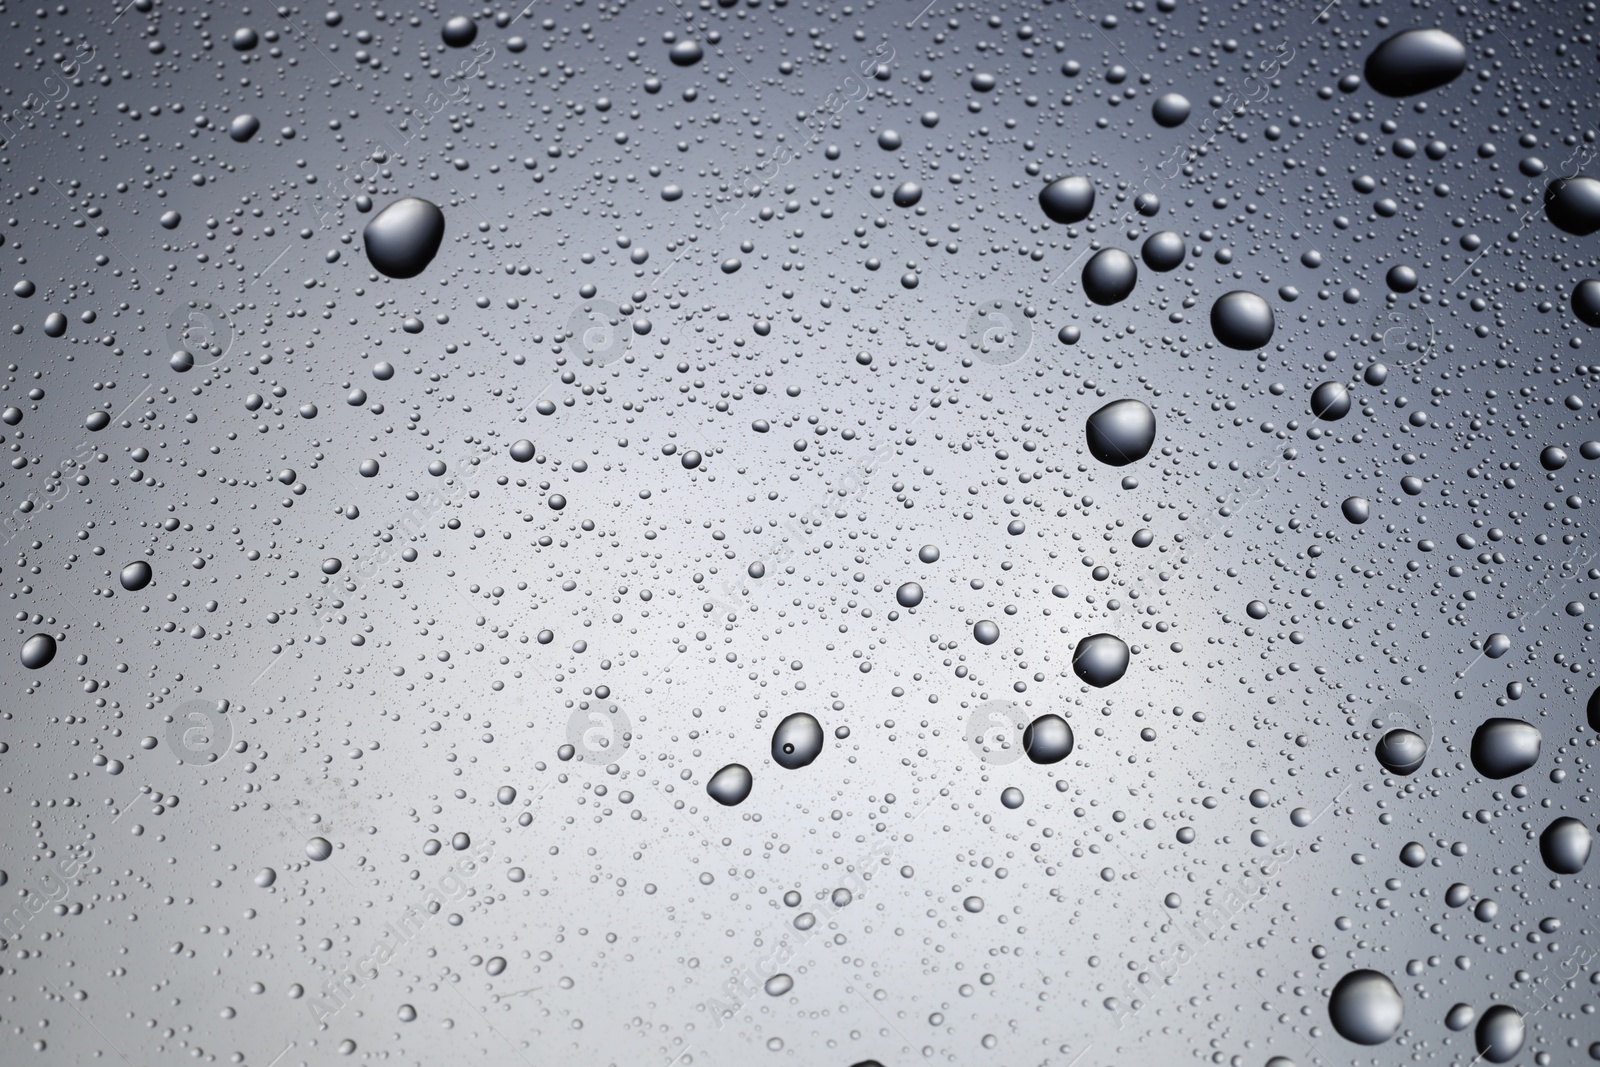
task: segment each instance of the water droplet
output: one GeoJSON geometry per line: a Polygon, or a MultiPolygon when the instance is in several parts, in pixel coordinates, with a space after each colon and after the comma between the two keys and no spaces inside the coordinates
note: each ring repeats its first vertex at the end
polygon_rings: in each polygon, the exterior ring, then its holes
{"type": "Polygon", "coordinates": [[[417,197],[404,197],[385,207],[364,228],[363,237],[368,259],[377,270],[391,278],[404,279],[415,277],[425,269],[437,253],[445,233],[446,224],[443,212],[433,203],[417,197]]]}
{"type": "Polygon", "coordinates": [[[1237,290],[1222,295],[1213,305],[1209,316],[1212,332],[1220,343],[1234,350],[1249,350],[1261,348],[1271,340],[1275,329],[1275,322],[1272,311],[1266,300],[1252,292],[1237,290]]]}
{"type": "Polygon", "coordinates": [[[264,888],[271,887],[275,882],[277,877],[277,873],[274,868],[268,867],[263,867],[254,875],[254,883],[257,887],[264,888]]]}
{"type": "Polygon", "coordinates": [[[805,712],[797,712],[788,716],[780,722],[772,737],[771,750],[773,760],[786,769],[799,769],[812,763],[821,753],[824,743],[824,735],[821,725],[815,717],[805,712]]]}
{"type": "Polygon", "coordinates": [[[763,987],[765,992],[770,996],[777,997],[787,993],[794,988],[794,980],[789,974],[779,973],[768,978],[763,987]]]}
{"type": "Polygon", "coordinates": [[[1337,421],[1348,415],[1352,405],[1351,395],[1348,388],[1344,383],[1336,381],[1326,381],[1317,386],[1311,397],[1311,412],[1316,418],[1326,421],[1337,421]]]}
{"type": "Polygon", "coordinates": [[[965,898],[962,903],[964,910],[972,914],[980,913],[984,907],[984,900],[979,896],[973,895],[965,898]]]}
{"type": "Polygon", "coordinates": [[[447,19],[441,28],[441,38],[447,46],[455,48],[468,47],[475,39],[478,33],[476,24],[469,16],[457,15],[447,19]]]}
{"type": "Polygon", "coordinates": [[[514,462],[525,463],[533,459],[536,451],[533,442],[527,439],[519,439],[510,446],[509,453],[514,462]]]}
{"type": "Polygon", "coordinates": [[[1593,327],[1600,327],[1600,280],[1586,279],[1575,286],[1571,298],[1571,307],[1575,316],[1587,325],[1593,327]]]}
{"type": "Polygon", "coordinates": [[[1578,236],[1587,236],[1600,230],[1600,180],[1582,175],[1555,179],[1547,186],[1544,201],[1546,215],[1551,224],[1564,232],[1578,236]]]}
{"type": "Polygon", "coordinates": [[[748,798],[753,786],[753,775],[744,765],[737,763],[730,763],[716,772],[707,783],[707,792],[711,797],[724,806],[736,806],[748,798]]]}
{"type": "Polygon", "coordinates": [[[314,861],[324,861],[331,857],[333,850],[332,844],[325,838],[319,836],[309,839],[305,846],[306,855],[314,861]]]}
{"type": "Polygon", "coordinates": [[[1047,765],[1059,762],[1069,756],[1074,747],[1074,736],[1070,724],[1060,716],[1050,712],[1036,718],[1025,728],[1022,741],[1025,754],[1035,764],[1047,765]]]}
{"type": "Polygon", "coordinates": [[[999,641],[1000,633],[998,625],[991,620],[981,620],[973,627],[973,635],[976,641],[984,645],[991,645],[999,641]]]}
{"type": "Polygon", "coordinates": [[[1166,230],[1151,234],[1144,242],[1141,248],[1141,258],[1147,267],[1157,272],[1168,272],[1178,268],[1184,262],[1187,252],[1183,237],[1174,231],[1166,230]]]}
{"type": "Polygon", "coordinates": [[[1122,639],[1107,633],[1098,633],[1082,639],[1078,644],[1073,655],[1073,670],[1082,681],[1097,688],[1102,688],[1112,685],[1123,677],[1129,665],[1130,657],[1129,647],[1122,639]]]}
{"type": "Polygon", "coordinates": [[[1341,511],[1346,521],[1353,525],[1361,525],[1367,522],[1371,516],[1371,504],[1365,497],[1353,496],[1345,499],[1341,505],[1341,511]]]}
{"type": "Polygon", "coordinates": [[[1083,267],[1081,278],[1083,289],[1087,297],[1097,305],[1108,306],[1120,303],[1132,293],[1137,281],[1137,267],[1132,257],[1120,248],[1106,248],[1095,253],[1083,267]]]}
{"type": "Polygon", "coordinates": [[[21,662],[24,667],[31,670],[37,670],[49,664],[57,653],[57,644],[55,638],[46,633],[35,633],[24,642],[21,652],[21,662]]]}
{"type": "Polygon", "coordinates": [[[1490,718],[1478,727],[1473,736],[1470,752],[1471,761],[1475,769],[1486,778],[1500,780],[1520,773],[1533,767],[1539,759],[1542,736],[1537,728],[1523,721],[1509,718],[1490,718]]]}
{"type": "Polygon", "coordinates": [[[1188,98],[1179,93],[1169,92],[1157,98],[1152,108],[1152,116],[1157,124],[1165,128],[1175,128],[1187,121],[1191,113],[1191,104],[1188,98]]]}
{"type": "Polygon", "coordinates": [[[896,600],[899,605],[906,608],[912,608],[918,606],[923,600],[923,590],[919,583],[913,582],[906,582],[899,587],[896,592],[896,600]]]}
{"type": "Polygon", "coordinates": [[[675,66],[686,67],[699,63],[705,52],[697,40],[687,38],[673,44],[669,51],[669,59],[675,66]]]}
{"type": "Polygon", "coordinates": [[[1396,98],[1420,94],[1447,85],[1465,70],[1467,59],[1466,49],[1460,40],[1444,30],[1430,28],[1405,30],[1390,37],[1377,46],[1368,57],[1364,66],[1365,81],[1373,90],[1383,95],[1396,98]]]}
{"type": "Polygon", "coordinates": [[[125,565],[121,570],[119,578],[121,586],[128,591],[138,591],[143,589],[153,580],[153,569],[148,562],[141,560],[136,560],[125,565]]]}
{"type": "Polygon", "coordinates": [[[1156,418],[1148,405],[1138,399],[1120,399],[1107,404],[1090,415],[1085,424],[1087,444],[1092,455],[1101,462],[1113,466],[1124,466],[1144,458],[1154,444],[1156,433],[1156,418]]]}
{"type": "Polygon", "coordinates": [[[925,564],[932,564],[938,561],[940,557],[940,551],[937,546],[930,544],[921,547],[918,552],[919,561],[925,564]]]}
{"type": "Polygon", "coordinates": [[[1329,1004],[1329,1018],[1338,1033],[1348,1040],[1365,1045],[1375,1045],[1387,1042],[1397,1033],[1403,1020],[1404,1004],[1392,981],[1385,975],[1375,970],[1361,969],[1349,973],[1338,982],[1331,993],[1329,1004]]]}
{"type": "Polygon", "coordinates": [[[1398,728],[1386,732],[1380,739],[1375,750],[1375,754],[1381,765],[1391,773],[1404,776],[1415,773],[1424,763],[1427,753],[1427,746],[1424,738],[1410,730],[1398,728]]]}
{"type": "Polygon", "coordinates": [[[247,113],[242,113],[235,116],[229,121],[228,132],[229,137],[236,142],[242,143],[251,140],[260,129],[260,122],[254,115],[247,113]]]}
{"type": "Polygon", "coordinates": [[[507,962],[504,957],[498,956],[494,956],[489,958],[486,962],[485,967],[486,973],[490,976],[498,976],[506,970],[507,962]]]}
{"type": "Polygon", "coordinates": [[[1505,1004],[1496,1004],[1485,1010],[1474,1032],[1476,1046],[1480,1055],[1489,1063],[1505,1063],[1516,1057],[1525,1042],[1526,1029],[1524,1017],[1515,1008],[1505,1004]]]}
{"type": "Polygon", "coordinates": [[[1002,804],[1006,809],[1015,810],[1021,807],[1024,802],[1024,793],[1018,788],[1013,786],[1003,789],[1000,798],[1002,804]]]}
{"type": "Polygon", "coordinates": [[[1582,871],[1589,858],[1593,842],[1593,837],[1589,828],[1585,823],[1573,817],[1564,816],[1556,819],[1542,832],[1539,841],[1541,857],[1548,868],[1558,874],[1576,874],[1582,871]]]}
{"type": "Polygon", "coordinates": [[[1045,186],[1040,192],[1038,198],[1040,206],[1048,218],[1059,224],[1069,224],[1078,222],[1088,217],[1094,205],[1095,193],[1093,184],[1087,177],[1079,176],[1061,177],[1045,186]]]}

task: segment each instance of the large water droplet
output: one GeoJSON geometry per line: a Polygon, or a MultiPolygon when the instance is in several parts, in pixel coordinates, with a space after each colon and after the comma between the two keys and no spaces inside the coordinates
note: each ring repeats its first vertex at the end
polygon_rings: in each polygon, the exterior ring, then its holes
{"type": "Polygon", "coordinates": [[[1050,712],[1038,717],[1025,728],[1022,741],[1024,752],[1032,762],[1043,765],[1054,764],[1066,758],[1073,751],[1074,737],[1070,724],[1060,716],[1050,712]]]}
{"type": "Polygon", "coordinates": [[[787,769],[798,769],[810,764],[820,755],[824,742],[823,730],[817,719],[808,713],[799,712],[790,715],[780,722],[772,737],[771,751],[773,760],[787,769]]]}
{"type": "Polygon", "coordinates": [[[1491,1063],[1504,1063],[1514,1058],[1524,1045],[1526,1030],[1524,1018],[1515,1008],[1505,1004],[1497,1004],[1487,1009],[1479,1021],[1474,1035],[1477,1049],[1482,1058],[1491,1063]]]}
{"type": "Polygon", "coordinates": [[[1165,230],[1150,235],[1141,247],[1141,258],[1150,269],[1159,272],[1168,272],[1182,265],[1187,253],[1183,237],[1175,231],[1165,230]]]}
{"type": "Polygon", "coordinates": [[[706,787],[708,795],[724,806],[736,806],[748,798],[753,786],[753,775],[743,764],[731,763],[718,770],[709,780],[706,787]]]}
{"type": "Polygon", "coordinates": [[[896,599],[898,604],[903,607],[910,608],[918,606],[922,602],[924,594],[923,590],[919,583],[913,582],[905,582],[896,590],[896,599]]]}
{"type": "Polygon", "coordinates": [[[446,20],[441,29],[441,38],[448,47],[461,48],[470,45],[477,36],[477,25],[471,18],[463,15],[456,15],[446,20]]]}
{"type": "Polygon", "coordinates": [[[1213,305],[1210,315],[1211,328],[1219,343],[1236,350],[1250,350],[1263,347],[1270,341],[1275,329],[1275,321],[1271,308],[1265,299],[1252,292],[1237,290],[1222,295],[1213,305]]]}
{"type": "Polygon", "coordinates": [[[1082,639],[1078,644],[1073,655],[1073,670],[1081,680],[1090,685],[1099,688],[1110,686],[1122,678],[1126,672],[1130,659],[1130,648],[1122,639],[1107,633],[1098,633],[1082,639]]]}
{"type": "Polygon", "coordinates": [[[1592,327],[1600,327],[1600,279],[1587,279],[1575,285],[1570,301],[1573,313],[1579,320],[1592,327]]]}
{"type": "Polygon", "coordinates": [[[1329,1018],[1338,1033],[1348,1040],[1365,1045],[1375,1045],[1387,1042],[1397,1033],[1403,1020],[1404,1005],[1399,993],[1387,976],[1375,970],[1361,969],[1348,974],[1338,982],[1331,994],[1329,1004],[1329,1018]]]}
{"type": "Polygon", "coordinates": [[[1345,417],[1351,409],[1352,401],[1348,387],[1343,382],[1333,381],[1326,381],[1317,386],[1311,397],[1311,412],[1316,418],[1326,421],[1336,421],[1345,417]]]}
{"type": "Polygon", "coordinates": [[[1385,733],[1376,746],[1375,754],[1381,764],[1391,773],[1399,775],[1409,775],[1415,773],[1424,763],[1427,752],[1426,742],[1420,735],[1408,729],[1398,728],[1385,733]]]}
{"type": "Polygon", "coordinates": [[[1509,718],[1492,718],[1485,721],[1475,732],[1471,743],[1470,756],[1474,768],[1487,779],[1500,780],[1520,773],[1534,766],[1539,758],[1542,735],[1538,729],[1526,722],[1509,718]]]}
{"type": "Polygon", "coordinates": [[[1103,306],[1118,304],[1132,293],[1137,281],[1137,269],[1133,258],[1120,248],[1107,248],[1101,250],[1089,259],[1082,271],[1081,279],[1084,292],[1093,303],[1103,306]]]}
{"type": "Polygon", "coordinates": [[[1087,444],[1092,455],[1101,462],[1114,466],[1122,466],[1143,459],[1152,447],[1156,436],[1156,419],[1150,407],[1142,401],[1129,398],[1114,401],[1098,409],[1088,417],[1085,425],[1087,444]]]}
{"type": "Polygon", "coordinates": [[[153,578],[153,570],[148,562],[141,560],[136,560],[125,565],[120,572],[120,583],[126,591],[137,591],[146,587],[153,578]]]}
{"type": "Polygon", "coordinates": [[[431,202],[417,197],[404,197],[385,207],[364,227],[363,236],[368,259],[377,270],[391,278],[402,279],[415,277],[425,269],[437,253],[445,232],[445,219],[441,210],[431,202]]]}
{"type": "Polygon", "coordinates": [[[1040,206],[1049,219],[1060,224],[1069,224],[1081,221],[1091,213],[1096,198],[1093,183],[1085,176],[1068,176],[1056,180],[1045,186],[1040,192],[1038,198],[1040,206]]]}
{"type": "Polygon", "coordinates": [[[794,987],[794,979],[786,973],[780,973],[769,977],[764,984],[764,991],[770,996],[777,997],[788,993],[794,987]]]}
{"type": "Polygon", "coordinates": [[[1600,180],[1585,176],[1560,177],[1549,184],[1545,192],[1544,205],[1547,219],[1560,230],[1576,236],[1587,236],[1600,230],[1600,180]]]}
{"type": "Polygon", "coordinates": [[[1373,90],[1388,97],[1401,97],[1419,94],[1447,85],[1464,71],[1467,59],[1466,49],[1460,40],[1443,30],[1430,28],[1401,31],[1379,44],[1367,58],[1364,69],[1365,79],[1373,90]]]}
{"type": "Polygon", "coordinates": [[[1152,108],[1152,115],[1157,124],[1165,128],[1174,128],[1181,125],[1188,120],[1191,112],[1191,104],[1187,97],[1175,92],[1169,92],[1157,98],[1152,108]]]}
{"type": "Polygon", "coordinates": [[[44,667],[52,661],[57,651],[57,642],[51,635],[44,633],[35,633],[24,642],[21,652],[21,663],[27,669],[36,670],[44,667]]]}
{"type": "Polygon", "coordinates": [[[306,855],[314,861],[324,861],[331,857],[333,850],[333,846],[326,838],[318,836],[308,840],[305,846],[306,855]]]}
{"type": "Polygon", "coordinates": [[[673,44],[669,51],[670,61],[675,65],[683,67],[691,66],[697,63],[703,58],[704,52],[699,42],[691,38],[686,38],[673,44]]]}
{"type": "Polygon", "coordinates": [[[1577,874],[1585,867],[1592,849],[1593,837],[1588,826],[1576,818],[1565,816],[1556,819],[1544,830],[1539,839],[1541,857],[1548,868],[1558,874],[1577,874]]]}

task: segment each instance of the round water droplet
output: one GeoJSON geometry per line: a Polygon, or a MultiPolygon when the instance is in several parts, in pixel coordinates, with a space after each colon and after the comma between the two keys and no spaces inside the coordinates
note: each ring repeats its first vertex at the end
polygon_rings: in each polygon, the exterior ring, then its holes
{"type": "Polygon", "coordinates": [[[1110,686],[1122,678],[1126,672],[1130,661],[1130,648],[1122,639],[1107,633],[1098,633],[1082,639],[1078,644],[1073,655],[1073,670],[1081,680],[1090,685],[1099,688],[1110,686]]]}
{"type": "Polygon", "coordinates": [[[998,625],[991,620],[981,620],[973,627],[973,635],[975,640],[984,645],[992,645],[999,640],[1000,632],[998,625]]]}
{"type": "Polygon", "coordinates": [[[263,867],[258,871],[254,877],[254,883],[257,887],[264,888],[268,888],[275,884],[277,873],[272,867],[263,867]]]}
{"type": "Polygon", "coordinates": [[[325,838],[319,836],[309,839],[305,846],[306,855],[314,861],[324,861],[331,857],[333,850],[332,844],[325,838]]]}
{"type": "Polygon", "coordinates": [[[762,987],[769,996],[778,997],[787,993],[794,988],[794,979],[786,973],[779,973],[768,978],[762,987]]]}
{"type": "Polygon", "coordinates": [[[1565,232],[1577,236],[1587,236],[1600,230],[1600,180],[1582,175],[1558,178],[1547,186],[1544,199],[1546,217],[1552,225],[1565,232]]]}
{"type": "Polygon", "coordinates": [[[938,561],[940,557],[940,551],[937,546],[930,544],[921,547],[918,552],[919,561],[925,564],[932,564],[938,561]]]}
{"type": "Polygon", "coordinates": [[[55,638],[46,633],[36,633],[25,640],[21,652],[21,663],[27,669],[36,670],[48,665],[56,655],[57,645],[55,638]]]}
{"type": "Polygon", "coordinates": [[[1391,773],[1404,776],[1415,773],[1425,762],[1427,751],[1426,742],[1421,736],[1410,730],[1398,728],[1386,732],[1380,739],[1375,750],[1375,754],[1381,765],[1391,773]]]}
{"type": "Polygon", "coordinates": [[[1275,320],[1270,306],[1265,299],[1252,292],[1237,290],[1222,295],[1213,305],[1209,316],[1213,334],[1220,343],[1234,350],[1249,350],[1261,348],[1271,340],[1275,329],[1275,320]]]}
{"type": "Polygon", "coordinates": [[[1479,1021],[1474,1033],[1476,1046],[1481,1057],[1491,1063],[1505,1063],[1516,1057],[1524,1044],[1526,1032],[1525,1020],[1521,1013],[1509,1005],[1497,1004],[1487,1009],[1479,1021]]]}
{"type": "Polygon", "coordinates": [[[1451,34],[1436,28],[1405,30],[1386,39],[1370,53],[1364,65],[1365,80],[1373,90],[1383,95],[1396,98],[1420,94],[1447,85],[1466,69],[1467,55],[1464,44],[1451,34]]]}
{"type": "Polygon", "coordinates": [[[498,788],[496,796],[497,803],[504,805],[509,805],[515,801],[517,795],[517,791],[515,787],[509,785],[505,785],[498,788]]]}
{"type": "Polygon", "coordinates": [[[1335,986],[1329,1000],[1329,1017],[1336,1031],[1347,1040],[1365,1045],[1375,1045],[1387,1042],[1397,1033],[1403,1020],[1404,1004],[1396,988],[1387,976],[1375,970],[1363,969],[1346,974],[1335,986]]]}
{"type": "Polygon", "coordinates": [[[1570,459],[1566,450],[1558,446],[1552,445],[1543,449],[1540,454],[1540,463],[1545,470],[1552,471],[1562,469],[1570,459]]]}
{"type": "Polygon", "coordinates": [[[1355,496],[1345,498],[1341,505],[1341,511],[1346,521],[1353,525],[1361,525],[1367,522],[1371,516],[1371,504],[1366,498],[1355,496]]]}
{"type": "Polygon", "coordinates": [[[1024,804],[1024,794],[1018,787],[1007,787],[1002,791],[1000,799],[1003,806],[1011,810],[1016,810],[1024,804]]]}
{"type": "Polygon", "coordinates": [[[229,121],[228,132],[229,137],[236,142],[242,143],[251,140],[260,129],[260,122],[254,115],[247,113],[242,113],[235,116],[229,121]]]}
{"type": "Polygon", "coordinates": [[[1476,1018],[1476,1011],[1469,1004],[1457,1003],[1446,1013],[1445,1022],[1446,1027],[1454,1032],[1464,1030],[1472,1025],[1476,1018]]]}
{"type": "Polygon", "coordinates": [[[1152,107],[1152,116],[1157,124],[1165,128],[1175,128],[1187,121],[1191,113],[1191,104],[1187,97],[1179,93],[1169,92],[1157,98],[1152,107]]]}
{"type": "Polygon", "coordinates": [[[1479,726],[1473,736],[1470,751],[1471,762],[1478,773],[1491,780],[1502,780],[1532,768],[1539,759],[1542,736],[1537,728],[1523,721],[1509,718],[1490,718],[1479,726]]]}
{"type": "Polygon", "coordinates": [[[46,335],[53,338],[58,338],[64,335],[68,325],[68,321],[65,315],[59,312],[51,312],[45,318],[43,329],[46,335]]]}
{"type": "Polygon", "coordinates": [[[499,956],[489,957],[485,964],[485,970],[489,976],[498,976],[506,970],[507,962],[504,957],[499,956]]]}
{"type": "Polygon", "coordinates": [[[1570,300],[1573,313],[1579,320],[1592,327],[1600,327],[1600,280],[1586,279],[1575,286],[1570,300]]]}
{"type": "Polygon", "coordinates": [[[128,591],[139,591],[149,585],[153,578],[153,570],[148,562],[141,560],[136,560],[125,565],[121,570],[119,578],[121,586],[128,591]]]}
{"type": "Polygon", "coordinates": [[[1086,441],[1091,454],[1101,462],[1113,466],[1122,466],[1143,459],[1153,446],[1156,435],[1156,419],[1150,407],[1142,401],[1130,398],[1113,401],[1092,413],[1085,422],[1086,441]]]}
{"type": "Polygon", "coordinates": [[[446,224],[443,212],[433,203],[417,197],[404,197],[385,207],[363,229],[363,239],[369,261],[377,270],[391,278],[404,279],[415,277],[425,269],[437,253],[445,233],[446,224]]]}
{"type": "Polygon", "coordinates": [[[1048,218],[1059,224],[1069,224],[1078,222],[1088,217],[1094,205],[1095,193],[1093,183],[1085,176],[1070,176],[1057,179],[1044,187],[1040,192],[1038,198],[1040,206],[1048,218]]]}
{"type": "Polygon", "coordinates": [[[1183,237],[1177,233],[1171,230],[1154,232],[1146,239],[1141,248],[1141,258],[1147,267],[1157,272],[1169,272],[1181,266],[1186,256],[1186,247],[1183,237]]]}
{"type": "Polygon", "coordinates": [[[441,28],[441,38],[447,46],[455,48],[468,47],[477,37],[477,25],[469,16],[457,15],[447,19],[441,28]]]}
{"type": "Polygon", "coordinates": [[[918,606],[923,600],[923,590],[919,583],[913,582],[906,582],[899,587],[896,592],[896,601],[901,607],[912,608],[918,606]]]}
{"type": "Polygon", "coordinates": [[[1576,874],[1582,871],[1588,861],[1593,843],[1593,835],[1585,823],[1573,817],[1565,816],[1555,819],[1542,833],[1539,840],[1541,859],[1552,872],[1559,874],[1576,874]]]}
{"type": "Polygon", "coordinates": [[[343,565],[342,560],[336,557],[329,557],[322,562],[321,569],[324,574],[331,576],[337,574],[341,570],[343,565]]]}
{"type": "Polygon", "coordinates": [[[397,1017],[399,1021],[407,1023],[415,1021],[417,1017],[417,1012],[413,1005],[409,1004],[401,1004],[397,1012],[397,1017]]]}
{"type": "Polygon", "coordinates": [[[1426,861],[1426,851],[1424,846],[1418,842],[1412,841],[1403,846],[1399,855],[1401,862],[1406,866],[1412,868],[1421,867],[1426,861]]]}
{"type": "Polygon", "coordinates": [[[510,446],[509,453],[512,459],[519,463],[525,463],[531,461],[535,455],[535,445],[528,439],[519,439],[510,446]]]}
{"type": "Polygon", "coordinates": [[[753,786],[753,778],[751,773],[743,764],[731,763],[717,771],[707,783],[707,793],[719,803],[725,806],[736,806],[748,798],[753,786]]]}
{"type": "Polygon", "coordinates": [[[1105,248],[1094,254],[1083,267],[1081,278],[1083,289],[1087,297],[1097,305],[1108,306],[1120,303],[1132,293],[1137,281],[1137,267],[1132,257],[1120,248],[1105,248]]]}
{"type": "Polygon", "coordinates": [[[1311,397],[1311,412],[1316,418],[1326,421],[1336,421],[1348,415],[1352,405],[1352,399],[1348,388],[1344,383],[1336,381],[1326,381],[1317,386],[1311,397]]]}
{"type": "Polygon", "coordinates": [[[1044,765],[1057,763],[1069,756],[1074,749],[1074,736],[1070,724],[1061,716],[1047,712],[1034,720],[1025,728],[1022,741],[1024,752],[1033,763],[1044,765]]]}
{"type": "Polygon", "coordinates": [[[798,712],[788,716],[780,722],[772,737],[771,752],[773,760],[786,769],[797,769],[809,765],[820,755],[824,742],[823,729],[817,719],[809,713],[798,712]]]}
{"type": "Polygon", "coordinates": [[[969,913],[974,914],[980,913],[984,907],[984,900],[979,896],[973,895],[965,898],[962,903],[963,908],[969,913]]]}

